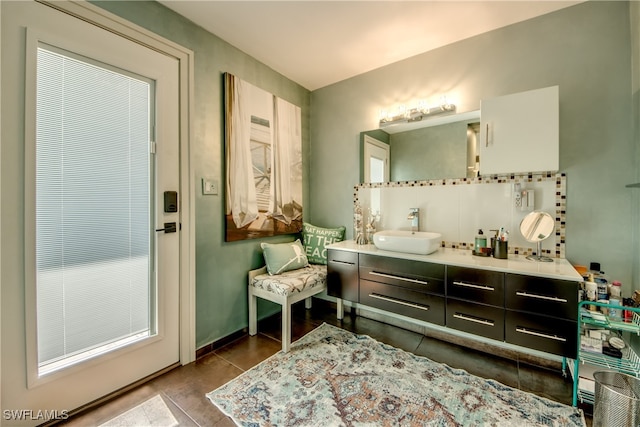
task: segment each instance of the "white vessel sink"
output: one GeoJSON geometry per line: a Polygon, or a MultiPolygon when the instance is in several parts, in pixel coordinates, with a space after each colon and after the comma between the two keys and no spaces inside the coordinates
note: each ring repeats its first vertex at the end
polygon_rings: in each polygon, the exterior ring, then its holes
{"type": "Polygon", "coordinates": [[[426,255],[433,253],[440,247],[442,234],[433,232],[413,232],[406,230],[385,230],[374,233],[373,238],[374,244],[378,249],[399,252],[426,255]]]}

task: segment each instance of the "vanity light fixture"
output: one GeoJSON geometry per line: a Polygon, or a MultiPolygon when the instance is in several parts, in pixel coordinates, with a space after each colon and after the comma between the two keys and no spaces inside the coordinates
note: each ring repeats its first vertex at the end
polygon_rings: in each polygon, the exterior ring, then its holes
{"type": "Polygon", "coordinates": [[[394,112],[383,110],[380,113],[379,126],[382,127],[388,126],[394,124],[400,123],[421,121],[430,117],[447,113],[452,113],[456,111],[456,106],[448,101],[446,96],[441,97],[440,104],[430,107],[426,101],[419,101],[415,107],[408,108],[402,104],[394,112]]]}

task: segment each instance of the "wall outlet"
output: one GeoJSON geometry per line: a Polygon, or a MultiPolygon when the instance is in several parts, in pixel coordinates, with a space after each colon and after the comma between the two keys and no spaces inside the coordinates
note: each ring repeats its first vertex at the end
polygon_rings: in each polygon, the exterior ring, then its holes
{"type": "Polygon", "coordinates": [[[202,178],[202,193],[205,195],[217,195],[219,190],[218,189],[218,180],[213,178],[202,178]]]}
{"type": "Polygon", "coordinates": [[[535,203],[535,194],[534,190],[524,190],[524,189],[514,193],[514,200],[516,209],[523,211],[533,211],[535,203]]]}
{"type": "Polygon", "coordinates": [[[514,194],[515,206],[518,210],[519,209],[522,207],[522,195],[521,191],[517,191],[514,194]]]}

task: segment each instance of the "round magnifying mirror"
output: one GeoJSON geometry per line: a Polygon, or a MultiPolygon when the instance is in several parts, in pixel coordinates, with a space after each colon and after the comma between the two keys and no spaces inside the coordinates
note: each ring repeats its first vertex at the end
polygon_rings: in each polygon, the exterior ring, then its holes
{"type": "Polygon", "coordinates": [[[533,243],[537,243],[537,254],[525,257],[528,259],[541,262],[552,262],[553,259],[542,255],[541,250],[541,242],[551,236],[554,230],[555,222],[552,216],[546,212],[540,211],[534,211],[525,216],[520,225],[520,231],[523,237],[528,241],[533,243]]]}

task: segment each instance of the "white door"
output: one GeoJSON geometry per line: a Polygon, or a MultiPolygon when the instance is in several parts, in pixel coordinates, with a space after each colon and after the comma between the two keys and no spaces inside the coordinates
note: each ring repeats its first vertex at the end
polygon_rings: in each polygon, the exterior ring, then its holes
{"type": "Polygon", "coordinates": [[[16,370],[3,370],[3,410],[32,410],[13,413],[28,425],[45,422],[40,411],[47,410],[46,417],[70,411],[151,374],[179,362],[179,312],[180,212],[164,200],[163,193],[180,189],[179,144],[179,61],[42,4],[18,2],[3,8],[3,17],[26,28],[25,104],[25,267],[25,326],[16,328],[16,334],[24,332],[26,344],[26,373],[20,369],[19,353],[3,352],[3,368],[16,361],[16,370]],[[174,222],[175,232],[156,231],[174,222]]]}
{"type": "Polygon", "coordinates": [[[389,167],[389,145],[367,135],[364,135],[364,183],[377,183],[388,182],[390,174],[389,167]]]}

